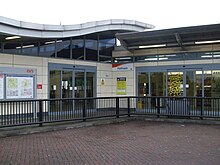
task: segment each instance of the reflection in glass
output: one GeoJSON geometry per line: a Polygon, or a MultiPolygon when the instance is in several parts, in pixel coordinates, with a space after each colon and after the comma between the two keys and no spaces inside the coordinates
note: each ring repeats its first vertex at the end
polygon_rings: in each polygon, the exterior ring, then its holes
{"type": "MultiPolygon", "coordinates": [[[[62,98],[72,98],[73,89],[72,84],[72,71],[62,71],[62,84],[61,82],[62,88],[62,98]]],[[[73,102],[70,100],[63,100],[62,103],[62,111],[71,111],[73,106],[73,102]]]]}
{"type": "MultiPolygon", "coordinates": [[[[51,70],[50,73],[50,99],[61,98],[61,86],[60,88],[61,80],[61,71],[59,70],[51,70]]],[[[56,101],[51,101],[50,104],[50,112],[55,112],[60,111],[60,103],[56,101]]]]}
{"type": "Polygon", "coordinates": [[[66,58],[68,58],[69,60],[70,56],[70,40],[57,40],[56,46],[57,46],[56,50],[57,48],[57,57],[66,58]]]}
{"type": "Polygon", "coordinates": [[[111,58],[112,56],[112,52],[114,49],[115,44],[116,46],[116,42],[115,38],[110,38],[107,36],[100,36],[99,45],[99,53],[100,57],[103,57],[99,59],[99,61],[108,62],[109,62],[109,60],[112,60],[107,58],[108,57],[111,58]],[[107,60],[105,59],[109,59],[107,60]]]}
{"type": "Polygon", "coordinates": [[[97,44],[97,40],[91,39],[86,39],[85,45],[86,51],[86,60],[97,61],[98,57],[97,59],[98,55],[98,52],[97,47],[98,49],[97,44]]]}
{"type": "Polygon", "coordinates": [[[149,92],[149,87],[148,89],[149,85],[148,78],[148,73],[139,73],[138,76],[138,96],[142,96],[140,97],[144,96],[148,96],[149,92]]]}
{"type": "Polygon", "coordinates": [[[72,42],[72,57],[73,59],[77,59],[84,60],[84,42],[83,38],[79,38],[77,39],[73,39],[72,42]]]}
{"type": "MultiPolygon", "coordinates": [[[[83,72],[75,72],[75,85],[74,90],[75,94],[75,98],[84,98],[85,96],[84,76],[85,73],[83,72]]],[[[81,109],[83,109],[84,103],[84,101],[82,100],[75,100],[74,102],[74,106],[76,110],[81,109]]]]}
{"type": "MultiPolygon", "coordinates": [[[[94,97],[95,86],[94,81],[95,83],[95,73],[93,72],[87,72],[86,75],[86,95],[87,99],[89,96],[90,98],[94,97]]],[[[88,109],[93,109],[95,104],[95,100],[90,99],[92,100],[87,100],[87,103],[86,104],[88,109]]]]}
{"type": "MultiPolygon", "coordinates": [[[[146,73],[142,72],[144,73],[139,73],[138,76],[138,96],[144,97],[145,96],[149,96],[149,86],[148,77],[148,73],[146,73]]],[[[142,109],[142,108],[146,109],[149,105],[150,107],[149,103],[150,103],[148,99],[140,98],[138,100],[138,109],[142,109]]]]}
{"type": "Polygon", "coordinates": [[[50,41],[42,42],[41,41],[39,51],[39,55],[45,57],[55,57],[55,40],[50,41]]]}
{"type": "Polygon", "coordinates": [[[4,46],[4,53],[19,54],[21,54],[21,44],[19,43],[6,43],[4,46]]]}
{"type": "Polygon", "coordinates": [[[166,96],[166,73],[164,72],[153,72],[155,73],[151,73],[151,96],[166,96]]]}
{"type": "Polygon", "coordinates": [[[75,94],[75,98],[84,98],[84,72],[75,72],[75,88],[74,86],[75,94]]]}
{"type": "Polygon", "coordinates": [[[202,96],[202,71],[186,71],[186,82],[185,86],[186,90],[186,96],[195,97],[197,96],[200,97],[202,96]]]}

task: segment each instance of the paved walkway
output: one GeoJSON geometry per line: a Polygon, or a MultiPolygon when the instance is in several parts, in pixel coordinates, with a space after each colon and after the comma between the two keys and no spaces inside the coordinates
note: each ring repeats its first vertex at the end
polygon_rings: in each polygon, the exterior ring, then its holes
{"type": "Polygon", "coordinates": [[[0,138],[0,165],[6,165],[64,165],[68,164],[81,165],[161,165],[220,165],[220,125],[204,125],[160,122],[138,121],[128,121],[122,123],[94,126],[90,127],[76,128],[51,132],[40,133],[28,135],[14,136],[4,138],[0,138]]]}

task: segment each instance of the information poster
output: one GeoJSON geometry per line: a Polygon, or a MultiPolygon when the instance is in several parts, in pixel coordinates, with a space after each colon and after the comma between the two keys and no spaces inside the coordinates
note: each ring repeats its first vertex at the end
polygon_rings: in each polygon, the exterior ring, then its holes
{"type": "Polygon", "coordinates": [[[126,77],[118,77],[117,80],[117,93],[116,91],[117,95],[126,95],[126,77]]]}
{"type": "Polygon", "coordinates": [[[6,98],[9,99],[26,98],[33,98],[34,85],[33,84],[33,77],[21,77],[10,76],[6,77],[6,98]]]}
{"type": "Polygon", "coordinates": [[[0,74],[0,99],[4,99],[4,75],[0,74]]]}

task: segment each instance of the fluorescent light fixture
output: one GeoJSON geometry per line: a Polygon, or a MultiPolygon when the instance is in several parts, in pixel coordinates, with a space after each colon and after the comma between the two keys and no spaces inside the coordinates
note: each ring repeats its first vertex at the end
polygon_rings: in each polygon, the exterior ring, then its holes
{"type": "Polygon", "coordinates": [[[140,50],[142,48],[151,48],[164,47],[167,45],[165,44],[159,44],[157,45],[151,45],[139,46],[140,50]]]}
{"type": "Polygon", "coordinates": [[[12,37],[7,37],[4,39],[9,40],[18,39],[22,37],[18,36],[10,36],[12,37]]]}
{"type": "Polygon", "coordinates": [[[146,58],[143,60],[148,61],[154,61],[158,59],[156,58],[146,58]]]}
{"type": "Polygon", "coordinates": [[[202,58],[212,58],[212,55],[204,55],[202,56],[200,57],[202,58]]]}
{"type": "Polygon", "coordinates": [[[114,58],[117,60],[130,60],[132,58],[130,57],[123,57],[119,58],[114,58]]]}
{"type": "Polygon", "coordinates": [[[62,40],[58,40],[56,41],[49,41],[44,43],[47,44],[54,44],[55,42],[59,43],[63,41],[62,40]]]}
{"type": "Polygon", "coordinates": [[[27,48],[34,47],[34,45],[24,45],[26,46],[22,46],[16,47],[16,49],[27,48]]]}
{"type": "Polygon", "coordinates": [[[220,57],[220,55],[214,55],[214,57],[220,57]]]}
{"type": "Polygon", "coordinates": [[[174,54],[172,55],[159,55],[159,57],[175,57],[177,55],[174,54]]]}
{"type": "Polygon", "coordinates": [[[200,41],[194,43],[196,44],[205,44],[216,43],[220,43],[220,40],[215,40],[211,41],[200,41]]]}
{"type": "Polygon", "coordinates": [[[159,58],[159,60],[168,60],[168,58],[166,57],[162,58],[159,58]]]}
{"type": "Polygon", "coordinates": [[[213,52],[213,54],[220,54],[220,52],[213,52]]]}

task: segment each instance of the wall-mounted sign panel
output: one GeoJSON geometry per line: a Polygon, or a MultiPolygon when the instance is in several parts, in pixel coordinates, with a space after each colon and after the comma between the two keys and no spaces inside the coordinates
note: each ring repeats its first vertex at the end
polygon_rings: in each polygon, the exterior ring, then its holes
{"type": "Polygon", "coordinates": [[[6,99],[12,99],[29,98],[34,98],[34,78],[32,77],[14,76],[7,76],[6,79],[6,99]]]}
{"type": "Polygon", "coordinates": [[[112,71],[131,71],[135,69],[133,69],[134,67],[132,63],[128,63],[126,64],[112,64],[112,71]]]}
{"type": "Polygon", "coordinates": [[[4,99],[4,75],[0,74],[0,99],[4,99]]]}
{"type": "Polygon", "coordinates": [[[117,80],[117,90],[116,94],[119,95],[126,95],[126,77],[118,77],[117,80]]]}

